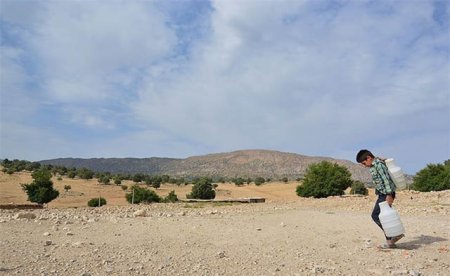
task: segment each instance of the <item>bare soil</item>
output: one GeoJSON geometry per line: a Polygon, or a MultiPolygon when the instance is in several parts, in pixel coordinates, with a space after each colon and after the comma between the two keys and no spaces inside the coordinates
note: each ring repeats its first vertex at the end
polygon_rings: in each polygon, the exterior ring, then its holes
{"type": "MultiPolygon", "coordinates": [[[[217,199],[253,197],[266,197],[266,203],[243,204],[215,203],[190,203],[131,205],[126,202],[125,193],[119,185],[101,185],[95,180],[86,181],[63,178],[63,180],[53,179],[54,184],[61,194],[44,209],[34,210],[0,210],[0,275],[259,275],[450,275],[450,233],[450,191],[423,193],[408,191],[399,191],[394,205],[400,214],[406,230],[406,237],[398,242],[398,249],[380,250],[377,245],[383,243],[383,233],[371,220],[370,215],[375,199],[373,191],[367,196],[358,197],[348,196],[322,199],[300,198],[295,193],[296,182],[237,186],[233,184],[218,184],[217,199]],[[98,208],[86,207],[88,200],[99,196],[106,198],[108,205],[98,208]],[[64,185],[71,185],[72,189],[68,193],[63,190],[64,185]]],[[[31,176],[27,173],[8,175],[0,172],[0,204],[29,204],[19,184],[31,182],[31,176]]],[[[174,190],[181,200],[191,191],[191,186],[162,185],[156,192],[163,196],[174,190]]]]}

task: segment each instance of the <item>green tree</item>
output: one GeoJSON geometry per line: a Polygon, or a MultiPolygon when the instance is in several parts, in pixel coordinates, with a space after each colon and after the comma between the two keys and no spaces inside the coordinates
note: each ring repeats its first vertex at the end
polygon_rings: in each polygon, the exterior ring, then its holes
{"type": "Polygon", "coordinates": [[[33,179],[32,183],[28,184],[22,184],[22,189],[27,193],[29,201],[34,202],[39,204],[43,204],[47,203],[51,201],[59,196],[59,192],[53,188],[53,183],[51,180],[51,172],[45,169],[41,169],[32,173],[32,177],[33,179]]]}
{"type": "Polygon", "coordinates": [[[93,178],[94,176],[94,172],[86,168],[79,168],[81,169],[77,169],[77,175],[79,178],[88,180],[93,178]]]}
{"type": "Polygon", "coordinates": [[[135,174],[132,178],[133,182],[138,183],[139,183],[145,180],[145,176],[143,174],[139,173],[135,174]]]}
{"type": "Polygon", "coordinates": [[[265,179],[262,177],[256,177],[255,180],[255,185],[258,186],[263,185],[261,184],[265,183],[265,179]]]}
{"type": "Polygon", "coordinates": [[[163,201],[165,202],[169,202],[173,203],[178,201],[178,199],[177,195],[176,195],[174,190],[172,190],[164,199],[163,201]]]}
{"type": "Polygon", "coordinates": [[[199,199],[214,199],[216,195],[214,189],[213,191],[212,179],[203,177],[205,178],[196,179],[194,182],[191,193],[186,195],[188,197],[186,198],[199,199]]]}
{"type": "Polygon", "coordinates": [[[357,194],[364,195],[368,195],[368,190],[365,186],[361,181],[356,180],[355,182],[354,180],[351,186],[350,194],[357,194]]]}
{"type": "Polygon", "coordinates": [[[179,186],[185,182],[185,180],[182,176],[181,178],[178,178],[176,182],[176,185],[179,186]]]}
{"type": "Polygon", "coordinates": [[[170,179],[170,176],[166,175],[162,175],[161,178],[161,182],[164,183],[168,183],[170,179]]]}
{"type": "Polygon", "coordinates": [[[347,168],[328,161],[323,161],[319,163],[311,164],[307,169],[305,177],[302,185],[297,186],[296,192],[298,196],[320,198],[344,194],[344,190],[348,188],[352,184],[351,175],[347,168]]]}
{"type": "Polygon", "coordinates": [[[25,169],[25,170],[29,171],[33,171],[38,170],[41,166],[41,164],[36,162],[30,162],[26,164],[25,169]]]}
{"type": "Polygon", "coordinates": [[[115,179],[114,177],[114,184],[119,185],[121,185],[122,182],[120,178],[116,177],[115,179]]]}
{"type": "Polygon", "coordinates": [[[101,197],[97,198],[93,198],[89,200],[87,204],[88,204],[89,207],[99,207],[107,204],[107,202],[105,198],[101,197]]]}
{"type": "Polygon", "coordinates": [[[75,170],[69,170],[67,173],[67,177],[72,179],[76,177],[77,173],[75,170]]]}
{"type": "Polygon", "coordinates": [[[235,178],[232,180],[236,186],[242,186],[244,184],[245,180],[243,178],[239,177],[237,178],[235,178]]]}
{"type": "Polygon", "coordinates": [[[419,171],[413,178],[413,183],[412,188],[415,190],[425,192],[434,191],[438,191],[450,189],[450,159],[444,162],[444,164],[428,164],[427,167],[419,171]]]}
{"type": "Polygon", "coordinates": [[[152,187],[156,189],[160,188],[161,184],[160,182],[153,182],[151,185],[152,187]]]}
{"type": "Polygon", "coordinates": [[[143,188],[140,187],[135,185],[136,186],[132,186],[131,191],[133,192],[126,194],[126,200],[130,203],[138,204],[141,203],[146,203],[159,202],[162,200],[161,199],[154,191],[143,188]]]}
{"type": "Polygon", "coordinates": [[[106,185],[110,184],[110,180],[111,180],[109,176],[105,175],[101,176],[100,177],[98,180],[98,181],[100,184],[104,184],[106,185]]]}
{"type": "Polygon", "coordinates": [[[150,185],[156,189],[160,187],[162,182],[163,182],[163,180],[161,176],[155,176],[151,177],[150,181],[150,185]]]}

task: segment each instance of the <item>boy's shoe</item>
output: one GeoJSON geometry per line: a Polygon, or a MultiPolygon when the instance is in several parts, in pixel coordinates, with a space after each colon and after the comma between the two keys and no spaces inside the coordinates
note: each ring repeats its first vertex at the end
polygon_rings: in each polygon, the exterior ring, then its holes
{"type": "Polygon", "coordinates": [[[392,244],[394,244],[399,241],[399,240],[405,236],[406,235],[402,234],[400,235],[399,235],[395,237],[394,236],[391,240],[392,244]]]}

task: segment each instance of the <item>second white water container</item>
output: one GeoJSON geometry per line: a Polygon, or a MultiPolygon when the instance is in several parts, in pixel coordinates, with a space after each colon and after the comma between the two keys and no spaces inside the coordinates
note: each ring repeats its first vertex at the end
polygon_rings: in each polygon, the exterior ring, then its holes
{"type": "Polygon", "coordinates": [[[405,189],[407,185],[406,180],[402,171],[400,167],[395,164],[394,159],[390,158],[385,160],[385,163],[388,168],[389,173],[397,188],[397,189],[402,190],[400,189],[405,189]]]}
{"type": "Polygon", "coordinates": [[[404,234],[405,231],[399,215],[397,211],[393,208],[390,207],[388,203],[386,201],[379,203],[380,209],[380,213],[379,218],[386,236],[389,237],[394,237],[399,235],[404,234]]]}

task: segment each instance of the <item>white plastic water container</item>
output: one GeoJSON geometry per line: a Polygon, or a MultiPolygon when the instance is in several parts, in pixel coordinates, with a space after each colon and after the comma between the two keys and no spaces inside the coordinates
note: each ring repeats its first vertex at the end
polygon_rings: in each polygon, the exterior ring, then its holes
{"type": "Polygon", "coordinates": [[[397,188],[397,189],[402,190],[400,189],[405,189],[407,185],[406,180],[402,171],[400,167],[395,164],[394,159],[390,158],[385,160],[385,163],[388,169],[389,173],[397,188]]]}
{"type": "Polygon", "coordinates": [[[405,233],[405,231],[399,215],[397,211],[393,208],[390,207],[388,203],[385,201],[380,203],[379,202],[380,209],[380,213],[379,218],[384,230],[386,237],[394,237],[405,233]]]}

